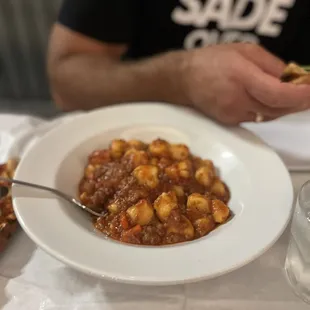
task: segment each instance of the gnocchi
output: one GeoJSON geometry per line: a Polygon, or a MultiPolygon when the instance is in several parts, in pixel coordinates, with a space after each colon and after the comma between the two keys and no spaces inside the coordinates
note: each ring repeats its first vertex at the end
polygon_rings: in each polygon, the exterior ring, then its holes
{"type": "Polygon", "coordinates": [[[220,224],[224,222],[228,219],[230,212],[229,208],[227,206],[223,201],[216,199],[212,201],[212,212],[215,222],[220,224]]]}
{"type": "Polygon", "coordinates": [[[113,158],[118,158],[122,157],[122,156],[126,150],[128,146],[127,142],[123,140],[119,139],[121,140],[113,140],[110,146],[111,154],[113,158]]]}
{"type": "Polygon", "coordinates": [[[186,160],[189,156],[190,155],[189,150],[187,146],[183,144],[172,144],[170,148],[171,157],[176,160],[183,161],[181,160],[186,160]]]}
{"type": "Polygon", "coordinates": [[[154,208],[158,217],[162,222],[166,222],[171,214],[172,210],[176,209],[178,206],[177,202],[177,198],[175,192],[170,192],[168,193],[163,193],[155,200],[154,204],[154,208]]]}
{"type": "Polygon", "coordinates": [[[137,167],[140,165],[147,165],[149,161],[149,158],[146,152],[144,151],[139,150],[135,149],[130,149],[125,153],[123,158],[128,162],[129,161],[132,165],[133,167],[137,167]]]}
{"type": "Polygon", "coordinates": [[[213,230],[216,226],[216,224],[212,216],[208,216],[206,217],[205,217],[198,219],[194,222],[194,226],[196,230],[197,235],[201,237],[207,234],[213,230]]]}
{"type": "Polygon", "coordinates": [[[195,177],[198,182],[202,185],[208,188],[209,187],[211,186],[215,176],[211,168],[207,166],[202,166],[196,170],[195,177]]]}
{"type": "Polygon", "coordinates": [[[230,198],[230,194],[227,186],[219,176],[212,161],[194,156],[186,145],[178,143],[172,144],[162,139],[157,139],[148,144],[142,141],[133,139],[128,141],[118,139],[111,142],[109,148],[92,152],[88,158],[82,179],[79,185],[79,197],[84,204],[99,211],[106,211],[106,215],[96,219],[94,225],[97,230],[118,241],[129,243],[151,245],[163,245],[188,241],[205,236],[229,219],[230,210],[227,204],[230,198]]]}
{"type": "Polygon", "coordinates": [[[159,181],[158,176],[158,169],[156,166],[150,165],[140,165],[142,166],[138,166],[133,172],[134,175],[140,184],[145,185],[150,188],[154,188],[158,185],[159,181]]]}
{"type": "Polygon", "coordinates": [[[132,148],[139,150],[145,150],[147,148],[147,144],[146,144],[139,140],[131,139],[133,140],[129,140],[128,143],[128,145],[132,148]]]}
{"type": "Polygon", "coordinates": [[[211,213],[211,200],[209,199],[205,196],[197,193],[194,193],[190,195],[187,200],[187,209],[194,210],[195,210],[203,214],[207,214],[211,213]]]}
{"type": "Polygon", "coordinates": [[[218,198],[226,202],[229,200],[230,196],[230,194],[228,190],[226,185],[218,178],[217,177],[212,185],[210,190],[213,195],[214,195],[218,198]]]}
{"type": "Polygon", "coordinates": [[[154,210],[151,204],[146,200],[141,200],[135,205],[128,208],[126,212],[127,214],[130,218],[132,223],[141,225],[141,226],[149,224],[149,223],[152,219],[154,212],[154,210]]]}
{"type": "Polygon", "coordinates": [[[169,147],[170,147],[169,143],[163,140],[159,139],[158,139],[154,141],[149,145],[149,152],[150,152],[152,156],[159,157],[168,157],[169,155],[169,147]]]}
{"type": "Polygon", "coordinates": [[[183,215],[182,215],[179,222],[175,222],[168,226],[167,233],[170,234],[178,234],[184,237],[185,240],[189,240],[193,238],[195,233],[194,228],[192,224],[188,218],[183,215]]]}
{"type": "Polygon", "coordinates": [[[190,177],[192,173],[192,166],[190,162],[191,161],[186,160],[188,161],[183,161],[173,164],[172,165],[167,167],[165,170],[166,175],[171,179],[174,180],[190,178],[190,177]]]}

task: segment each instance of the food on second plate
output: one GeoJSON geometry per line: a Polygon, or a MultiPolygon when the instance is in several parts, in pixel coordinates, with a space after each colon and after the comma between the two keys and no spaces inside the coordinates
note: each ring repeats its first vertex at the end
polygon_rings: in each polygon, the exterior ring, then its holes
{"type": "Polygon", "coordinates": [[[302,84],[310,84],[310,73],[303,68],[294,63],[289,63],[285,69],[281,77],[281,81],[283,82],[287,82],[292,83],[297,85],[302,84]]]}
{"type": "Polygon", "coordinates": [[[230,194],[228,188],[218,175],[212,161],[202,159],[191,154],[189,148],[183,144],[171,144],[161,139],[157,139],[149,144],[135,140],[126,141],[122,140],[113,140],[109,148],[95,151],[89,155],[84,174],[79,186],[79,197],[83,204],[98,211],[107,211],[107,215],[94,219],[94,227],[107,236],[122,242],[134,244],[149,245],[163,245],[183,242],[199,238],[208,234],[219,225],[225,223],[230,215],[230,210],[227,204],[230,198],[230,194]]]}
{"type": "MultiPolygon", "coordinates": [[[[4,250],[9,240],[12,235],[16,230],[17,226],[17,222],[16,217],[13,210],[12,202],[11,189],[11,185],[4,182],[0,180],[0,185],[2,188],[2,194],[0,200],[0,253],[4,250]],[[5,194],[4,188],[7,192],[5,194]]],[[[11,159],[6,162],[0,165],[0,176],[2,177],[13,178],[18,162],[19,161],[15,159],[11,159]]]]}

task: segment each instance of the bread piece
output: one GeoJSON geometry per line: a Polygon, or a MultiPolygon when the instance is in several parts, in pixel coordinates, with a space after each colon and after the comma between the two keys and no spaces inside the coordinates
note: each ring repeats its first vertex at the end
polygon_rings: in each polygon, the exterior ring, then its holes
{"type": "Polygon", "coordinates": [[[283,72],[282,76],[280,78],[282,82],[286,82],[296,84],[294,85],[306,84],[310,84],[310,73],[306,71],[306,70],[299,66],[295,63],[289,63],[283,72]]]}

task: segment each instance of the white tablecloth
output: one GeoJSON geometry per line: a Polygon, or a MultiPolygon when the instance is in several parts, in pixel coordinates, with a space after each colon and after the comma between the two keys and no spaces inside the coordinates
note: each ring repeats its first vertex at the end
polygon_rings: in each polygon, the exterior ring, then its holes
{"type": "MultiPolygon", "coordinates": [[[[269,251],[253,262],[242,268],[224,276],[208,281],[185,285],[165,287],[149,287],[125,285],[96,279],[78,272],[57,261],[41,250],[20,230],[15,236],[10,245],[0,258],[0,308],[7,310],[57,310],[121,310],[125,309],[144,310],[198,310],[202,309],[215,310],[259,310],[263,309],[278,310],[298,310],[309,309],[309,306],[302,302],[294,295],[286,281],[283,268],[288,239],[288,229],[279,240],[269,251]]],[[[24,133],[28,129],[44,122],[39,119],[26,119],[21,116],[0,115],[0,159],[3,160],[8,156],[7,149],[13,145],[16,137],[21,141],[26,139],[24,133]]],[[[292,177],[296,192],[304,182],[310,178],[310,173],[293,173],[292,177]]]]}

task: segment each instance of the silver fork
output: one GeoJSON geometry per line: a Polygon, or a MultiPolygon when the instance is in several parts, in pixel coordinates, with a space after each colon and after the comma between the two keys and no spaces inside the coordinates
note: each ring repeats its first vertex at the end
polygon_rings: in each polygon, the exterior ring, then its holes
{"type": "Polygon", "coordinates": [[[106,215],[106,212],[100,213],[95,211],[88,207],[84,205],[79,201],[73,197],[66,194],[56,189],[36,184],[10,178],[0,177],[0,181],[4,181],[8,183],[21,185],[24,186],[34,188],[45,191],[50,192],[72,204],[95,216],[100,217],[106,215]]]}

